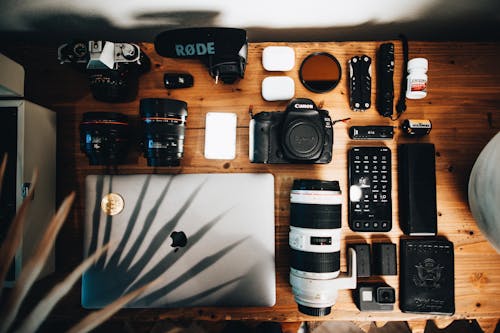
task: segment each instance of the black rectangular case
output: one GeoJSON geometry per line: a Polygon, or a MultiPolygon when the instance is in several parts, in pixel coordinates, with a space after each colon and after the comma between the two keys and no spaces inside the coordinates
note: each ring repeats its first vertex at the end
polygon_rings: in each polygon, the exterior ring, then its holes
{"type": "Polygon", "coordinates": [[[454,252],[453,243],[445,239],[439,238],[432,238],[430,239],[402,239],[400,243],[400,308],[402,312],[439,314],[452,315],[455,311],[454,272],[454,252]]]}
{"type": "Polygon", "coordinates": [[[437,235],[436,181],[435,166],[435,149],[433,144],[427,143],[420,143],[416,144],[401,144],[398,149],[399,199],[400,225],[403,231],[406,235],[419,236],[437,235]]]}

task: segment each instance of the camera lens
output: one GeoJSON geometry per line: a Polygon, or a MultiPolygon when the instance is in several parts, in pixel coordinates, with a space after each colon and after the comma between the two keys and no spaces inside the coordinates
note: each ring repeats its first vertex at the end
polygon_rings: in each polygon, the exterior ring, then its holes
{"type": "Polygon", "coordinates": [[[80,145],[81,151],[87,155],[90,165],[108,165],[119,164],[125,160],[129,144],[129,126],[127,116],[120,113],[108,112],[88,112],[83,114],[83,119],[80,125],[80,145]]]}
{"type": "Polygon", "coordinates": [[[336,298],[336,290],[321,290],[321,283],[306,283],[303,279],[316,280],[328,280],[335,279],[340,273],[340,242],[341,220],[341,193],[338,181],[308,180],[295,180],[292,189],[290,199],[291,203],[290,212],[290,232],[289,237],[291,274],[290,278],[296,300],[299,305],[299,311],[311,315],[319,316],[328,314],[336,298]]]}
{"type": "Polygon", "coordinates": [[[134,66],[124,65],[120,64],[115,70],[107,69],[96,69],[88,70],[88,75],[90,87],[93,97],[97,100],[107,102],[128,102],[133,100],[136,98],[138,91],[138,69],[134,66]]]}
{"type": "Polygon", "coordinates": [[[185,127],[187,115],[187,103],[183,101],[171,99],[153,98],[149,98],[140,100],[140,112],[144,126],[143,143],[144,156],[147,160],[148,166],[179,166],[184,150],[184,145],[185,127]]]}
{"type": "Polygon", "coordinates": [[[377,290],[377,300],[379,303],[383,303],[385,304],[390,303],[394,303],[395,301],[395,292],[393,288],[383,287],[379,287],[377,290]]]}

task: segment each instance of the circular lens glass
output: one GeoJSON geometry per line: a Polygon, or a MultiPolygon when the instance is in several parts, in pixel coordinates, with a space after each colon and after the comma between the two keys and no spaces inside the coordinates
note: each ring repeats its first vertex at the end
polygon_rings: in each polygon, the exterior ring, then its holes
{"type": "Polygon", "coordinates": [[[88,112],[83,115],[83,119],[80,125],[80,145],[81,151],[85,153],[89,159],[90,165],[111,165],[118,164],[125,161],[129,145],[129,131],[128,116],[119,113],[109,112],[88,112]]]}
{"type": "Polygon", "coordinates": [[[323,93],[331,90],[335,88],[341,79],[341,66],[337,59],[331,54],[323,52],[310,54],[302,63],[299,72],[299,76],[302,83],[308,90],[318,93],[323,93]]]}

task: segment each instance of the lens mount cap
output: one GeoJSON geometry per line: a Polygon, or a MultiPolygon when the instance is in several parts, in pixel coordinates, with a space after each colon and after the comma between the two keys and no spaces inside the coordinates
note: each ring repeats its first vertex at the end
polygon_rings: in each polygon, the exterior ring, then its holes
{"type": "Polygon", "coordinates": [[[331,307],[327,307],[319,308],[310,307],[299,304],[298,303],[298,308],[301,313],[311,316],[317,316],[315,317],[322,316],[326,316],[330,314],[331,312],[331,307]]]}
{"type": "Polygon", "coordinates": [[[306,119],[296,119],[289,124],[284,136],[284,145],[288,154],[289,154],[291,159],[308,160],[317,159],[322,151],[324,139],[320,130],[315,122],[312,122],[306,119]]]}

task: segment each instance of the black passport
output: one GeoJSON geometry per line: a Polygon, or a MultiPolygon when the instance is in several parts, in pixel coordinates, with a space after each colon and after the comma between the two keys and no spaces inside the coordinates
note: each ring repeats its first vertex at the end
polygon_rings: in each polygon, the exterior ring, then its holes
{"type": "Polygon", "coordinates": [[[453,243],[445,239],[439,238],[431,238],[429,239],[402,239],[400,243],[400,308],[402,312],[439,314],[452,315],[455,311],[454,270],[454,252],[453,243]]]}

